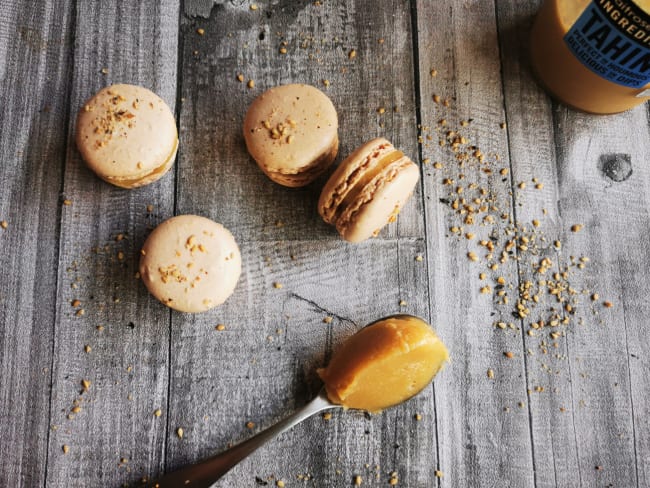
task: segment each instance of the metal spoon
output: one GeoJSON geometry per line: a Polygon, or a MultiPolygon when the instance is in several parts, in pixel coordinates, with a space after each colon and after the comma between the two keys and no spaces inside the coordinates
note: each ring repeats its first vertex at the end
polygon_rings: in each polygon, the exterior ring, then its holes
{"type": "MultiPolygon", "coordinates": [[[[283,420],[270,427],[251,438],[223,452],[198,463],[180,469],[152,482],[149,486],[153,488],[175,488],[187,486],[193,488],[208,488],[245,458],[281,433],[291,428],[314,414],[330,408],[342,408],[341,405],[332,403],[328,398],[323,387],[316,397],[302,408],[283,420]]],[[[388,319],[401,318],[419,318],[405,314],[397,314],[381,318],[365,326],[366,327],[388,319]]]]}

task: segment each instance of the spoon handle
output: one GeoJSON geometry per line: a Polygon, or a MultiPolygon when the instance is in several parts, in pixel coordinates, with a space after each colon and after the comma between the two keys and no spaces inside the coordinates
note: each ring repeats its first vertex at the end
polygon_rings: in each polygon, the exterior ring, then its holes
{"type": "Polygon", "coordinates": [[[208,488],[215,482],[241,461],[260,447],[280,434],[318,412],[338,406],[333,404],[328,399],[323,389],[318,396],[299,410],[274,425],[259,433],[253,437],[229,449],[198,463],[180,469],[162,477],[149,485],[153,488],[171,488],[182,487],[186,485],[196,488],[208,488]]]}

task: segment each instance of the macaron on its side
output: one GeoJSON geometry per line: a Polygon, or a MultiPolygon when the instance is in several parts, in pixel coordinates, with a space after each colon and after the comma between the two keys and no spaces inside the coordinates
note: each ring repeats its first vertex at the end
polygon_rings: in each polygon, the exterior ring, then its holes
{"type": "Polygon", "coordinates": [[[290,84],[271,88],[259,96],[251,103],[244,120],[243,133],[248,151],[263,172],[274,182],[291,187],[303,186],[309,183],[325,172],[335,159],[338,149],[338,116],[330,99],[322,92],[313,86],[301,84],[290,84]]]}
{"type": "Polygon", "coordinates": [[[86,102],[77,116],[76,135],[77,146],[85,163],[93,171],[102,179],[114,185],[125,188],[133,188],[154,182],[163,176],[173,165],[178,145],[178,135],[174,115],[164,101],[148,89],[133,85],[119,84],[104,88],[86,102]]]}
{"type": "Polygon", "coordinates": [[[239,248],[231,233],[222,225],[204,217],[193,215],[182,215],[167,220],[154,229],[147,239],[142,249],[139,270],[142,281],[152,295],[169,307],[179,311],[193,313],[205,311],[223,303],[233,292],[241,273],[241,257],[239,248]]]}
{"type": "Polygon", "coordinates": [[[410,196],[419,178],[419,168],[411,160],[384,138],[377,138],[361,146],[343,161],[327,182],[319,198],[318,211],[326,222],[335,225],[341,236],[349,242],[359,242],[376,235],[388,223],[394,221],[401,208],[410,196]]]}
{"type": "Polygon", "coordinates": [[[419,168],[405,156],[392,163],[370,181],[356,197],[353,201],[348,204],[338,218],[335,225],[342,238],[349,242],[356,243],[372,237],[376,237],[384,226],[395,221],[400,210],[410,197],[419,179],[419,168]]]}
{"type": "Polygon", "coordinates": [[[368,181],[368,175],[374,175],[377,170],[381,170],[383,164],[400,157],[402,153],[396,150],[390,142],[383,138],[377,138],[362,145],[352,153],[342,162],[331,176],[321,192],[318,204],[318,211],[326,223],[334,224],[338,214],[342,211],[344,200],[349,199],[350,194],[360,191],[363,187],[363,180],[368,181]]]}

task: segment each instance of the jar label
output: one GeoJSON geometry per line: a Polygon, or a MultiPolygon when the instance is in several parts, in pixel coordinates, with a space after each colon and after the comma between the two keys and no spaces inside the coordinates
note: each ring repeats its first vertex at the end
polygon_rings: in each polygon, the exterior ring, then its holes
{"type": "Polygon", "coordinates": [[[630,0],[593,0],[565,35],[564,40],[569,49],[579,61],[593,72],[610,81],[627,87],[641,88],[650,82],[650,16],[630,0]]]}

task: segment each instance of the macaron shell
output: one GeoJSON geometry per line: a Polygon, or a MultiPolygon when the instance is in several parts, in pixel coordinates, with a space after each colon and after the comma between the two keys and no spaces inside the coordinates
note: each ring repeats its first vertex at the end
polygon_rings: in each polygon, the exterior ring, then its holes
{"type": "Polygon", "coordinates": [[[178,143],[178,136],[174,116],[164,101],[154,93],[142,87],[124,84],[108,86],[101,90],[84,104],[77,117],[76,140],[80,153],[88,166],[103,179],[118,186],[131,187],[134,181],[148,181],[153,174],[157,179],[165,173],[161,170],[171,168],[178,143]]]}
{"type": "Polygon", "coordinates": [[[139,268],[141,279],[152,295],[169,307],[182,312],[201,312],[221,304],[232,294],[241,273],[241,257],[239,249],[231,233],[221,225],[204,217],[193,215],[182,215],[167,220],[154,229],[144,244],[139,268]]]}
{"type": "Polygon", "coordinates": [[[265,168],[261,168],[264,173],[273,181],[284,186],[295,188],[304,186],[313,181],[326,172],[338,153],[339,141],[337,137],[328,151],[308,167],[298,174],[286,174],[278,172],[268,172],[265,168]]]}
{"type": "Polygon", "coordinates": [[[364,176],[370,168],[385,156],[397,150],[388,140],[383,138],[377,138],[366,143],[353,152],[342,162],[331,176],[321,192],[318,204],[319,213],[327,223],[334,223],[335,217],[339,209],[339,206],[346,196],[364,176]]]}
{"type": "Polygon", "coordinates": [[[127,189],[133,189],[147,185],[156,181],[166,174],[170,170],[174,163],[178,147],[178,140],[176,140],[176,144],[172,153],[164,164],[143,176],[137,176],[133,178],[102,177],[105,181],[119,187],[127,189]]]}
{"type": "Polygon", "coordinates": [[[244,136],[248,151],[265,173],[271,177],[275,174],[288,175],[296,175],[308,170],[317,160],[323,171],[333,162],[335,155],[331,155],[338,131],[338,119],[335,107],[331,101],[323,92],[312,86],[301,84],[291,84],[274,87],[265,92],[253,101],[248,110],[243,125],[244,136]]]}
{"type": "Polygon", "coordinates": [[[419,168],[411,161],[406,156],[392,163],[363,188],[355,200],[346,207],[336,221],[336,228],[345,240],[353,243],[360,242],[372,236],[376,236],[385,225],[395,219],[401,208],[410,197],[419,179],[419,168]]]}

